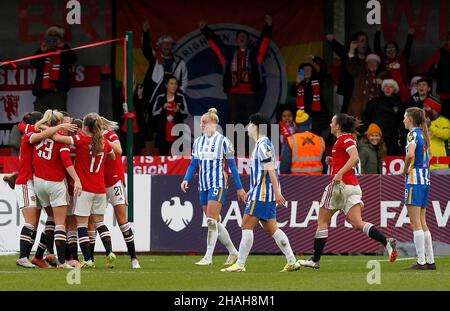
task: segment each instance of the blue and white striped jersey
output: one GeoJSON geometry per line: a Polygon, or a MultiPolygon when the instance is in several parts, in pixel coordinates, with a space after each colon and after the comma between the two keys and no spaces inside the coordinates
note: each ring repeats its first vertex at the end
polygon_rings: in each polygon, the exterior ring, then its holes
{"type": "Polygon", "coordinates": [[[265,170],[265,165],[271,164],[273,168],[276,168],[276,174],[279,175],[279,170],[277,164],[277,158],[273,144],[267,137],[262,137],[257,140],[256,144],[251,156],[251,163],[250,167],[251,171],[250,190],[249,201],[257,201],[272,202],[276,201],[273,186],[271,183],[267,170],[265,170]]]}
{"type": "Polygon", "coordinates": [[[416,146],[414,157],[412,164],[413,169],[407,174],[406,179],[406,183],[411,185],[415,184],[420,185],[430,185],[429,154],[429,150],[426,146],[426,141],[423,135],[422,129],[418,128],[414,128],[409,132],[407,137],[406,152],[407,154],[409,145],[415,144],[416,146]]]}
{"type": "Polygon", "coordinates": [[[211,188],[222,188],[220,187],[228,188],[228,177],[225,171],[225,161],[234,157],[234,149],[232,144],[228,139],[218,132],[217,132],[210,137],[203,135],[197,138],[194,142],[191,155],[199,161],[199,191],[205,191],[211,188]]]}

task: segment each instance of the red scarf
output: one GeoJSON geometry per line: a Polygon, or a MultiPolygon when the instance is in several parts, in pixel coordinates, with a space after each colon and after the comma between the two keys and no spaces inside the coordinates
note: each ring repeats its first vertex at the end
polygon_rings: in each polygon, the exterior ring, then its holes
{"type": "MultiPolygon", "coordinates": [[[[285,124],[284,123],[280,121],[279,124],[280,128],[280,132],[283,137],[283,143],[287,142],[288,137],[292,136],[293,134],[290,129],[290,127],[285,124]]],[[[294,121],[293,125],[294,129],[294,134],[297,130],[297,125],[294,121]]]]}
{"type": "Polygon", "coordinates": [[[249,64],[250,64],[250,54],[248,49],[242,52],[239,48],[234,54],[231,64],[232,76],[232,88],[238,89],[243,92],[246,93],[245,91],[251,91],[249,64]]]}
{"type": "Polygon", "coordinates": [[[171,134],[172,128],[173,128],[175,124],[175,120],[174,120],[176,113],[175,108],[176,110],[177,104],[174,99],[173,101],[169,101],[166,103],[170,105],[166,108],[166,141],[171,142],[175,141],[177,138],[177,136],[172,136],[171,134]]]}
{"type": "Polygon", "coordinates": [[[60,54],[56,54],[54,55],[50,55],[49,57],[45,58],[44,70],[43,74],[42,87],[45,90],[57,90],[56,82],[59,80],[60,68],[60,54]]]}
{"type": "MultiPolygon", "coordinates": [[[[321,110],[320,93],[320,85],[318,80],[311,80],[311,85],[313,89],[312,110],[317,112],[321,110]]],[[[304,86],[305,85],[301,84],[297,86],[297,107],[302,110],[304,111],[305,110],[304,105],[304,86]]]]}

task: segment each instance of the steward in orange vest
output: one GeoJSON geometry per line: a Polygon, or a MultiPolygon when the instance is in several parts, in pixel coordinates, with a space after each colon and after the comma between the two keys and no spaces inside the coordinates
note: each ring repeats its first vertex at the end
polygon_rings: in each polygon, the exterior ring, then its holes
{"type": "Polygon", "coordinates": [[[298,124],[298,132],[288,138],[287,144],[284,144],[280,166],[280,170],[281,174],[313,175],[321,175],[323,172],[323,162],[325,151],[325,143],[322,137],[308,131],[311,129],[311,120],[307,114],[303,112],[303,119],[305,119],[304,115],[308,116],[304,122],[298,124]]]}

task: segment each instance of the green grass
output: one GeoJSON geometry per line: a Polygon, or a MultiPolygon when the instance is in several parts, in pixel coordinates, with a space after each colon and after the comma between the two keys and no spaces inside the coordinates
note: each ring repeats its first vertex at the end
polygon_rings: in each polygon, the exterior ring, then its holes
{"type": "Polygon", "coordinates": [[[0,256],[0,290],[157,290],[204,290],[208,291],[229,290],[249,291],[264,290],[404,290],[427,290],[431,291],[442,290],[450,290],[450,257],[441,257],[436,259],[438,271],[404,271],[400,269],[413,263],[413,259],[400,261],[393,263],[385,262],[386,257],[372,256],[324,256],[321,261],[321,269],[315,270],[306,268],[290,273],[279,273],[285,262],[284,256],[264,256],[250,255],[247,264],[247,273],[224,273],[219,271],[223,266],[226,256],[214,256],[214,265],[201,267],[193,264],[201,257],[187,256],[140,256],[141,270],[132,270],[127,256],[118,256],[116,268],[112,269],[104,268],[104,256],[96,255],[97,268],[90,270],[81,270],[81,285],[67,285],[66,275],[69,270],[60,270],[26,269],[15,266],[15,256],[0,256]],[[370,270],[366,267],[368,260],[381,260],[381,285],[367,285],[367,274],[370,270]]]}

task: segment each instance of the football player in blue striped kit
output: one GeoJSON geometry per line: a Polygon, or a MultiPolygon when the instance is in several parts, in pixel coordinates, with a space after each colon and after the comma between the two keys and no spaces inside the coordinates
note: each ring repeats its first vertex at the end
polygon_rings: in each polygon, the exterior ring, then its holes
{"type": "Polygon", "coordinates": [[[280,185],[277,177],[279,173],[277,165],[277,158],[273,144],[264,133],[264,127],[269,135],[271,123],[269,117],[261,113],[257,113],[250,116],[250,122],[247,129],[249,136],[257,142],[251,156],[251,182],[250,189],[246,196],[247,207],[246,207],[242,223],[242,236],[239,248],[239,253],[237,262],[229,267],[221,270],[224,272],[242,272],[246,270],[245,264],[253,244],[253,228],[260,222],[266,233],[273,237],[276,243],[287,259],[287,263],[280,272],[285,272],[297,270],[296,259],[290,246],[289,240],[285,233],[277,227],[276,214],[276,204],[285,207],[286,201],[282,195],[280,185]]]}
{"type": "Polygon", "coordinates": [[[403,174],[406,176],[405,189],[405,204],[407,208],[414,237],[414,242],[417,255],[417,262],[411,266],[406,268],[408,270],[426,270],[424,269],[436,270],[433,251],[431,234],[426,222],[426,206],[430,189],[430,172],[429,168],[430,152],[430,140],[427,128],[425,111],[419,108],[413,107],[406,110],[403,123],[408,131],[407,139],[405,163],[403,174]]]}
{"type": "Polygon", "coordinates": [[[221,222],[221,218],[220,214],[221,208],[226,199],[228,186],[228,177],[225,169],[227,162],[232,174],[233,178],[236,184],[238,198],[244,202],[245,196],[245,192],[242,186],[235,162],[233,146],[229,140],[217,131],[219,120],[216,108],[211,108],[208,112],[203,115],[201,119],[201,128],[203,135],[197,138],[194,142],[192,150],[192,159],[181,185],[182,192],[186,192],[190,180],[199,166],[199,189],[200,203],[207,218],[207,246],[206,255],[199,261],[195,263],[198,265],[212,265],[212,256],[218,238],[230,253],[224,265],[229,265],[235,263],[238,253],[231,240],[228,232],[221,222]]]}

